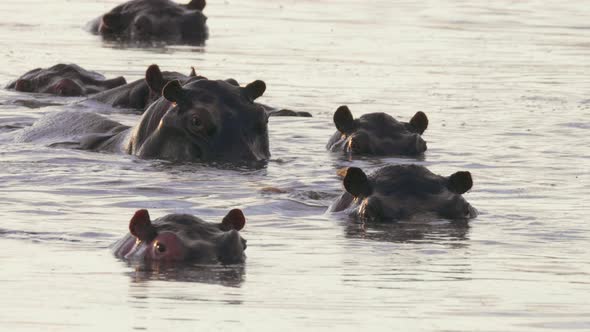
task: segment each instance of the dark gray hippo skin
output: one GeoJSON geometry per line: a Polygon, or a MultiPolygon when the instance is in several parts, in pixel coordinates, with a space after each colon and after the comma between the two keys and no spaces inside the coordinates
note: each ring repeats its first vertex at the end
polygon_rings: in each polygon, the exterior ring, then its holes
{"type": "Polygon", "coordinates": [[[152,221],[147,210],[143,209],[135,212],[129,224],[129,233],[112,246],[113,251],[116,257],[133,261],[187,262],[203,264],[213,264],[217,263],[228,264],[244,263],[245,258],[246,240],[240,236],[239,231],[244,227],[246,220],[241,210],[233,209],[224,217],[221,223],[211,223],[194,216],[186,214],[170,214],[152,221]]]}
{"type": "Polygon", "coordinates": [[[35,142],[53,145],[66,145],[82,149],[101,151],[126,153],[147,159],[163,159],[175,161],[199,161],[252,162],[268,160],[270,156],[267,126],[268,117],[263,109],[253,101],[263,94],[266,87],[263,81],[255,81],[244,87],[238,87],[223,81],[199,79],[181,86],[178,81],[169,82],[162,90],[162,96],[147,109],[136,126],[131,128],[94,113],[71,110],[46,115],[30,127],[23,130],[14,137],[17,142],[35,142]]]}
{"type": "Polygon", "coordinates": [[[48,68],[39,68],[31,70],[6,86],[7,89],[13,89],[20,92],[39,93],[45,93],[62,96],[85,96],[114,88],[126,84],[126,80],[122,77],[118,77],[111,79],[107,79],[102,75],[96,72],[87,70],[75,64],[58,64],[48,68]]]}
{"type": "Polygon", "coordinates": [[[161,71],[157,65],[151,65],[146,71],[144,78],[132,82],[94,95],[87,99],[100,102],[114,107],[121,108],[132,109],[143,112],[154,102],[162,96],[162,90],[166,84],[177,79],[182,84],[187,83],[189,79],[203,79],[206,77],[197,76],[194,67],[188,76],[177,72],[161,71]]]}
{"type": "Polygon", "coordinates": [[[186,44],[201,45],[208,37],[208,29],[206,23],[207,18],[202,12],[206,4],[204,0],[192,0],[188,4],[182,5],[169,0],[132,0],[117,6],[107,13],[89,22],[87,26],[89,31],[97,35],[101,35],[104,39],[129,43],[144,43],[163,42],[169,44],[186,44]]]}
{"type": "Polygon", "coordinates": [[[403,220],[442,218],[454,220],[465,220],[476,217],[477,211],[463,198],[462,194],[470,190],[473,184],[471,173],[463,171],[457,172],[447,177],[436,175],[423,166],[415,165],[390,165],[378,169],[367,176],[361,169],[354,167],[348,168],[343,183],[346,191],[331,205],[329,212],[345,211],[350,215],[364,221],[389,222],[403,220]]]}
{"type": "Polygon", "coordinates": [[[340,106],[336,111],[333,118],[337,130],[330,139],[326,148],[331,151],[342,151],[347,154],[358,155],[392,155],[415,156],[422,154],[426,151],[427,147],[426,143],[421,136],[428,126],[428,119],[423,112],[417,112],[409,122],[399,122],[391,116],[385,113],[371,113],[363,115],[359,118],[355,119],[347,106],[340,106]]]}
{"type": "MultiPolygon", "coordinates": [[[[160,97],[163,87],[171,81],[177,80],[182,84],[201,79],[207,79],[203,76],[198,75],[193,67],[189,76],[176,72],[161,71],[157,65],[153,64],[146,71],[144,79],[140,79],[125,85],[93,95],[89,99],[110,105],[111,106],[121,108],[134,109],[142,112],[160,97]]],[[[275,108],[261,103],[255,103],[264,109],[268,116],[288,116],[311,117],[310,113],[275,108]]],[[[234,79],[231,78],[224,81],[239,87],[239,83],[234,79]]]]}

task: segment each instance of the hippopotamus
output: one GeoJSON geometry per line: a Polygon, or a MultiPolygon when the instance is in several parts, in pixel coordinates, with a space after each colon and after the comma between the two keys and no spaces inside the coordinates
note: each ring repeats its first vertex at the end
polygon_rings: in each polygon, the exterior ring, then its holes
{"type": "Polygon", "coordinates": [[[170,44],[189,44],[198,45],[203,43],[208,38],[208,29],[206,23],[207,18],[202,12],[206,4],[204,0],[193,0],[186,4],[182,5],[169,0],[131,0],[117,6],[107,13],[89,22],[87,26],[90,32],[99,35],[108,40],[114,40],[123,42],[140,43],[162,42],[170,44]]]}
{"type": "Polygon", "coordinates": [[[163,96],[150,105],[140,119],[138,124],[132,128],[94,113],[75,110],[69,110],[47,114],[29,127],[24,129],[15,136],[16,142],[37,142],[53,145],[66,145],[88,150],[126,153],[147,159],[163,159],[177,161],[202,161],[247,162],[265,161],[270,157],[268,135],[268,116],[262,108],[253,102],[265,92],[266,84],[258,79],[242,88],[219,80],[198,79],[187,83],[183,86],[176,80],[166,84],[162,90],[163,96]]]}
{"type": "Polygon", "coordinates": [[[185,84],[190,79],[203,79],[206,77],[198,76],[193,68],[188,76],[178,72],[162,71],[155,63],[147,68],[144,78],[132,82],[106,91],[101,92],[90,97],[88,99],[107,104],[114,107],[121,108],[134,109],[143,112],[154,102],[162,96],[162,89],[168,83],[174,80],[178,80],[181,84],[185,84]]]}
{"type": "MultiPolygon", "coordinates": [[[[105,91],[89,97],[89,100],[92,100],[107,104],[114,107],[133,109],[143,112],[150,105],[160,97],[163,88],[169,81],[178,80],[181,84],[185,84],[191,81],[202,79],[206,79],[206,77],[197,74],[194,67],[191,68],[191,72],[188,76],[177,72],[161,71],[157,65],[153,64],[146,69],[145,78],[105,91]]],[[[280,109],[259,103],[254,103],[264,109],[268,116],[288,116],[311,117],[311,113],[284,109],[280,109]]],[[[239,83],[234,78],[230,78],[225,80],[229,84],[239,87],[239,83]]]]}
{"type": "Polygon", "coordinates": [[[362,221],[390,222],[394,221],[439,218],[444,218],[454,220],[467,220],[476,216],[478,212],[463,198],[462,194],[470,190],[473,184],[470,172],[460,171],[446,177],[435,174],[422,165],[388,165],[378,169],[367,176],[360,168],[352,167],[347,169],[343,182],[346,191],[331,205],[329,211],[334,212],[344,211],[362,221]]]}
{"type": "Polygon", "coordinates": [[[204,264],[212,264],[217,263],[228,264],[243,263],[245,259],[246,240],[241,237],[239,232],[244,226],[246,221],[243,212],[239,209],[233,209],[218,223],[207,222],[195,216],[187,214],[169,214],[152,221],[146,208],[135,212],[129,223],[129,233],[114,244],[112,248],[116,257],[133,261],[139,261],[186,262],[204,264]]]}
{"type": "Polygon", "coordinates": [[[39,68],[31,70],[6,86],[7,89],[14,89],[21,92],[47,93],[62,96],[66,96],[70,97],[77,96],[84,96],[96,93],[117,87],[126,84],[126,80],[122,77],[118,77],[111,79],[107,79],[102,75],[96,72],[87,70],[75,64],[58,64],[48,68],[39,68]]]}
{"type": "Polygon", "coordinates": [[[427,148],[426,142],[421,137],[428,125],[428,118],[422,111],[417,112],[408,123],[398,121],[391,116],[382,112],[366,114],[355,120],[348,106],[342,105],[335,112],[333,118],[337,130],[330,139],[326,148],[331,151],[342,151],[347,154],[360,155],[393,155],[416,156],[425,152],[427,148]]]}

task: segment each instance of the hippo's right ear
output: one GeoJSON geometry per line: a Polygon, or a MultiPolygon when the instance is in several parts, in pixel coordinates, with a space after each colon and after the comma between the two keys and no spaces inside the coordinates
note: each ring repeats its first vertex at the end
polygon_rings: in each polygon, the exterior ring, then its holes
{"type": "Polygon", "coordinates": [[[154,226],[152,225],[148,211],[146,209],[142,209],[136,211],[134,215],[130,221],[129,228],[130,233],[134,236],[141,241],[151,241],[157,236],[157,232],[154,226]]]}
{"type": "Polygon", "coordinates": [[[259,97],[262,96],[266,89],[266,83],[260,80],[255,80],[257,81],[252,82],[245,86],[242,90],[245,96],[251,101],[253,101],[259,97]]]}
{"type": "Polygon", "coordinates": [[[171,102],[176,103],[180,103],[184,100],[185,96],[184,92],[178,80],[174,80],[167,83],[162,90],[162,94],[164,98],[171,102]]]}
{"type": "Polygon", "coordinates": [[[205,8],[206,4],[206,1],[204,0],[191,0],[186,6],[187,9],[193,10],[197,10],[201,11],[205,8]]]}
{"type": "Polygon", "coordinates": [[[152,63],[147,69],[145,75],[145,79],[148,86],[151,91],[159,95],[162,91],[167,82],[166,82],[160,69],[158,65],[152,63]]]}
{"type": "Polygon", "coordinates": [[[346,172],[343,182],[346,191],[353,195],[355,197],[367,197],[372,193],[372,189],[368,179],[366,175],[360,168],[354,167],[349,167],[346,172]]]}
{"type": "Polygon", "coordinates": [[[223,219],[220,228],[221,230],[228,231],[233,229],[238,231],[242,229],[245,225],[246,221],[245,217],[243,213],[240,209],[232,209],[223,219]]]}
{"type": "Polygon", "coordinates": [[[354,118],[350,110],[347,106],[343,105],[338,108],[334,114],[333,119],[337,130],[344,134],[349,134],[353,132],[355,128],[354,118]]]}
{"type": "Polygon", "coordinates": [[[462,194],[466,192],[471,189],[473,185],[473,181],[470,172],[466,171],[460,171],[453,174],[449,177],[449,181],[448,186],[449,190],[453,192],[458,194],[462,194]]]}
{"type": "Polygon", "coordinates": [[[417,130],[420,135],[422,135],[427,128],[429,122],[427,117],[425,113],[418,111],[412,118],[409,123],[417,130]]]}

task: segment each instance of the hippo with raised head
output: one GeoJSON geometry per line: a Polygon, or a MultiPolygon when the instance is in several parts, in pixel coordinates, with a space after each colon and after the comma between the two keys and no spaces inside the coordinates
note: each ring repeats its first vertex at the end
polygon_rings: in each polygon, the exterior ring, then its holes
{"type": "Polygon", "coordinates": [[[348,154],[361,155],[395,155],[414,156],[422,154],[427,148],[426,142],[421,137],[428,125],[428,119],[423,112],[417,112],[408,123],[398,121],[386,113],[371,113],[363,115],[356,120],[347,106],[340,106],[336,111],[333,117],[337,130],[330,139],[326,148],[331,151],[343,151],[348,154]]]}
{"type": "Polygon", "coordinates": [[[244,227],[246,220],[241,210],[233,209],[224,217],[221,223],[211,223],[194,216],[186,214],[170,214],[152,221],[147,210],[143,209],[135,212],[129,224],[129,233],[113,245],[113,250],[116,257],[133,261],[189,262],[203,264],[213,264],[217,263],[228,264],[243,263],[245,259],[246,240],[242,238],[238,232],[244,227]]]}
{"type": "Polygon", "coordinates": [[[392,222],[390,221],[439,218],[445,218],[455,220],[465,220],[477,216],[477,211],[463,198],[462,194],[470,190],[473,184],[471,174],[466,171],[457,172],[447,177],[436,175],[423,166],[415,165],[390,165],[378,169],[367,176],[360,168],[352,167],[347,169],[343,182],[346,191],[331,205],[329,211],[334,212],[343,211],[363,221],[392,222]]]}
{"type": "Polygon", "coordinates": [[[48,68],[43,69],[41,68],[33,69],[7,85],[6,88],[22,92],[37,93],[45,93],[68,97],[89,95],[117,87],[126,84],[126,80],[122,77],[118,77],[111,79],[106,79],[105,76],[93,71],[89,71],[74,64],[58,64],[48,68]]]}
{"type": "Polygon", "coordinates": [[[99,35],[108,40],[115,40],[123,42],[141,43],[152,42],[163,42],[171,44],[201,44],[208,38],[208,29],[206,25],[207,18],[202,12],[206,4],[204,0],[193,0],[184,6],[169,0],[131,0],[117,6],[107,13],[95,19],[88,23],[89,32],[99,35]]]}
{"type": "Polygon", "coordinates": [[[263,109],[253,101],[264,93],[266,86],[263,81],[255,81],[243,87],[238,87],[223,81],[199,79],[187,83],[182,87],[178,81],[169,82],[162,90],[163,96],[153,103],[142,116],[138,124],[132,128],[90,112],[72,111],[64,111],[46,115],[30,127],[22,130],[14,139],[18,142],[38,142],[51,145],[67,145],[82,149],[126,153],[148,159],[164,159],[178,161],[224,161],[239,162],[266,161],[270,156],[267,126],[268,117],[263,109]]]}

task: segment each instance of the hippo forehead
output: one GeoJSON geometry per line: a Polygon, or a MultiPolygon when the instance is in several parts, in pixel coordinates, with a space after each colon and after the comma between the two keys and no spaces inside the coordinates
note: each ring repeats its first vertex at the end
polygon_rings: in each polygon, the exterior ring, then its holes
{"type": "Polygon", "coordinates": [[[176,234],[181,239],[189,241],[202,240],[208,240],[223,233],[218,224],[210,223],[192,215],[184,214],[171,214],[157,219],[152,223],[158,233],[168,231],[176,234]]]}
{"type": "Polygon", "coordinates": [[[431,195],[436,195],[448,190],[446,186],[447,179],[431,172],[426,168],[415,165],[397,165],[393,166],[385,166],[369,176],[369,180],[375,193],[379,195],[390,196],[398,196],[405,197],[409,196],[418,197],[425,197],[431,195]]]}
{"type": "Polygon", "coordinates": [[[387,114],[383,113],[373,113],[369,114],[362,115],[358,120],[358,130],[363,130],[369,132],[370,134],[382,137],[385,136],[393,136],[401,134],[416,131],[410,131],[411,128],[405,124],[398,121],[391,116],[387,114]]]}
{"type": "Polygon", "coordinates": [[[116,7],[111,10],[111,13],[117,13],[130,15],[147,14],[151,14],[160,16],[179,16],[185,13],[187,10],[168,0],[133,0],[116,7]]]}
{"type": "Polygon", "coordinates": [[[231,109],[242,110],[250,110],[255,112],[264,113],[263,109],[257,106],[242,95],[240,88],[221,80],[210,80],[199,78],[198,77],[189,80],[183,87],[183,89],[187,90],[191,100],[196,101],[201,101],[207,103],[211,103],[213,98],[231,109]]]}

